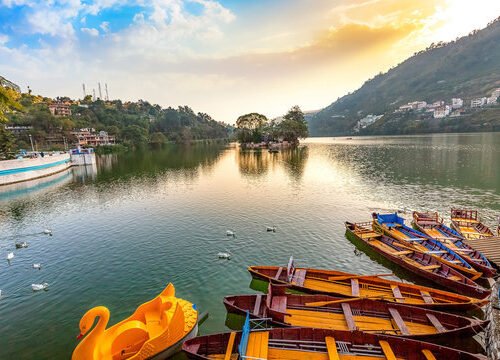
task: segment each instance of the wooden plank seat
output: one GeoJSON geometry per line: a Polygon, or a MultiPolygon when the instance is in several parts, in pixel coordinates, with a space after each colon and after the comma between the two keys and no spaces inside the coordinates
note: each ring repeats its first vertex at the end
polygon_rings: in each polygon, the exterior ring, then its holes
{"type": "Polygon", "coordinates": [[[359,283],[358,279],[351,279],[351,290],[352,296],[354,296],[359,297],[360,295],[359,287],[359,283]]]}
{"type": "Polygon", "coordinates": [[[274,278],[274,280],[278,280],[283,270],[283,267],[279,267],[279,268],[274,278]]]}
{"type": "Polygon", "coordinates": [[[391,288],[394,296],[396,300],[396,302],[404,302],[403,296],[402,295],[398,286],[394,285],[391,285],[391,288]]]}
{"type": "Polygon", "coordinates": [[[272,298],[271,305],[271,309],[272,309],[279,312],[286,312],[287,302],[287,297],[285,296],[275,296],[272,298]]]}
{"type": "Polygon", "coordinates": [[[225,357],[224,355],[224,360],[230,360],[231,358],[232,352],[234,345],[236,334],[236,332],[231,332],[230,336],[226,350],[225,357]]]}
{"type": "Polygon", "coordinates": [[[253,314],[255,315],[259,315],[259,311],[261,306],[262,296],[262,294],[258,294],[256,297],[255,306],[254,304],[253,314]]]}
{"type": "Polygon", "coordinates": [[[329,360],[340,360],[340,357],[338,353],[335,339],[332,337],[326,337],[325,340],[329,360]]]}
{"type": "Polygon", "coordinates": [[[426,316],[432,324],[440,333],[443,332],[447,331],[447,330],[433,314],[431,314],[427,313],[426,316]]]}
{"type": "Polygon", "coordinates": [[[422,349],[422,353],[427,360],[436,360],[435,356],[433,354],[430,350],[426,349],[422,349]]]}
{"type": "Polygon", "coordinates": [[[266,359],[268,358],[269,336],[269,331],[255,331],[250,333],[246,352],[245,357],[249,358],[266,359]]]}
{"type": "Polygon", "coordinates": [[[421,290],[420,289],[420,293],[423,299],[426,304],[430,304],[434,303],[433,299],[429,292],[421,290]]]}
{"type": "Polygon", "coordinates": [[[391,308],[388,309],[391,315],[391,316],[399,329],[403,335],[409,335],[410,333],[405,323],[397,309],[391,308]]]}
{"type": "Polygon", "coordinates": [[[298,286],[303,286],[304,283],[307,270],[303,269],[297,269],[294,274],[292,280],[292,284],[294,284],[298,286]]]}
{"type": "Polygon", "coordinates": [[[383,340],[382,340],[380,341],[379,342],[379,346],[380,345],[385,356],[387,360],[397,360],[397,359],[390,345],[387,341],[383,340]]]}
{"type": "Polygon", "coordinates": [[[354,319],[351,309],[350,305],[347,303],[342,303],[341,305],[344,316],[347,324],[350,331],[352,331],[356,330],[355,320],[354,319]]]}

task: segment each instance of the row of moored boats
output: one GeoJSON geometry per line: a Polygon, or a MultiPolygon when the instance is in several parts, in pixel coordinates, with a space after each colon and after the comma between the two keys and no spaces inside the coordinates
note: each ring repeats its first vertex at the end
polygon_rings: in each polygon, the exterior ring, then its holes
{"type": "Polygon", "coordinates": [[[199,318],[196,307],[187,301],[176,298],[173,286],[169,285],[158,297],[140,306],[131,317],[105,330],[110,313],[103,306],[92,309],[81,319],[80,328],[84,338],[73,354],[73,359],[158,359],[168,357],[181,347],[190,358],[231,360],[242,359],[306,359],[321,360],[340,359],[344,360],[407,359],[485,359],[483,355],[473,354],[436,344],[440,339],[448,339],[452,336],[470,336],[483,330],[488,322],[460,315],[456,312],[479,309],[487,303],[490,290],[480,285],[481,279],[496,276],[496,269],[485,256],[468,245],[466,239],[493,237],[494,233],[478,221],[470,210],[452,210],[452,227],[447,227],[436,213],[413,213],[413,228],[406,225],[404,219],[395,214],[373,214],[373,221],[368,223],[345,223],[347,235],[402,267],[447,289],[443,290],[386,279],[393,274],[358,275],[339,271],[297,267],[292,257],[286,266],[251,266],[247,269],[254,278],[269,282],[267,294],[238,295],[224,297],[224,304],[228,312],[245,316],[245,322],[241,331],[195,337],[199,318]],[[97,325],[91,330],[95,317],[99,318],[97,325]]]}

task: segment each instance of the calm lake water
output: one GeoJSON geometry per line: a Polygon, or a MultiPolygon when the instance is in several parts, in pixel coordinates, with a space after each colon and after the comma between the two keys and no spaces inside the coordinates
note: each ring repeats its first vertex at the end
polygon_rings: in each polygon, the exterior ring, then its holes
{"type": "MultiPolygon", "coordinates": [[[[178,295],[192,301],[211,314],[200,330],[205,333],[225,330],[226,313],[222,303],[223,295],[253,292],[246,267],[252,264],[285,264],[292,253],[300,265],[338,269],[355,273],[388,272],[385,267],[365,254],[356,256],[354,245],[344,237],[344,221],[369,221],[371,212],[407,211],[406,216],[411,216],[411,210],[439,210],[447,220],[451,206],[477,208],[487,224],[493,226],[500,211],[500,133],[490,134],[455,134],[404,137],[330,138],[309,139],[297,150],[273,154],[266,152],[241,152],[238,148],[212,146],[170,147],[162,150],[101,156],[95,168],[76,168],[43,180],[24,185],[0,188],[0,354],[0,359],[68,359],[76,344],[75,336],[79,333],[78,322],[85,311],[94,306],[105,305],[111,310],[111,324],[129,315],[141,303],[157,295],[169,281],[175,284],[178,295]],[[50,283],[50,291],[32,293],[31,283],[50,283]],[[218,260],[216,254],[227,249],[234,255],[230,261],[218,260]],[[29,249],[14,250],[14,244],[19,238],[30,243],[29,249]],[[5,259],[8,251],[15,251],[15,257],[10,264],[5,259]],[[53,229],[53,237],[39,234],[45,228],[53,229]],[[225,237],[227,228],[236,231],[236,238],[225,237]],[[277,227],[277,233],[266,233],[266,225],[277,227]],[[32,263],[42,263],[42,270],[33,270],[32,263]]],[[[398,276],[411,280],[406,274],[397,272],[398,276]]]]}

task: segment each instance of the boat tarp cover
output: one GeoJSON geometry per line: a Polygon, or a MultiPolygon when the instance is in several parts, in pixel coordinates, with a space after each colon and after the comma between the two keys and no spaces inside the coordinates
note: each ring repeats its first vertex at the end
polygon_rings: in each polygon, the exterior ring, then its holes
{"type": "Polygon", "coordinates": [[[391,227],[399,225],[404,225],[404,220],[403,218],[398,216],[396,212],[392,214],[377,214],[377,220],[380,224],[384,224],[388,226],[389,227],[391,227]]]}

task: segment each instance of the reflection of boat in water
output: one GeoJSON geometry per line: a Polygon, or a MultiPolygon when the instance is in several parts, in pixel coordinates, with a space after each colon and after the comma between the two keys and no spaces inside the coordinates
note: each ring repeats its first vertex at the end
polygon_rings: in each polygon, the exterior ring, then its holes
{"type": "Polygon", "coordinates": [[[0,201],[10,200],[29,195],[33,195],[42,193],[64,185],[69,183],[72,179],[71,175],[72,171],[71,169],[66,169],[61,172],[41,178],[31,180],[13,184],[5,185],[0,187],[0,201]]]}

